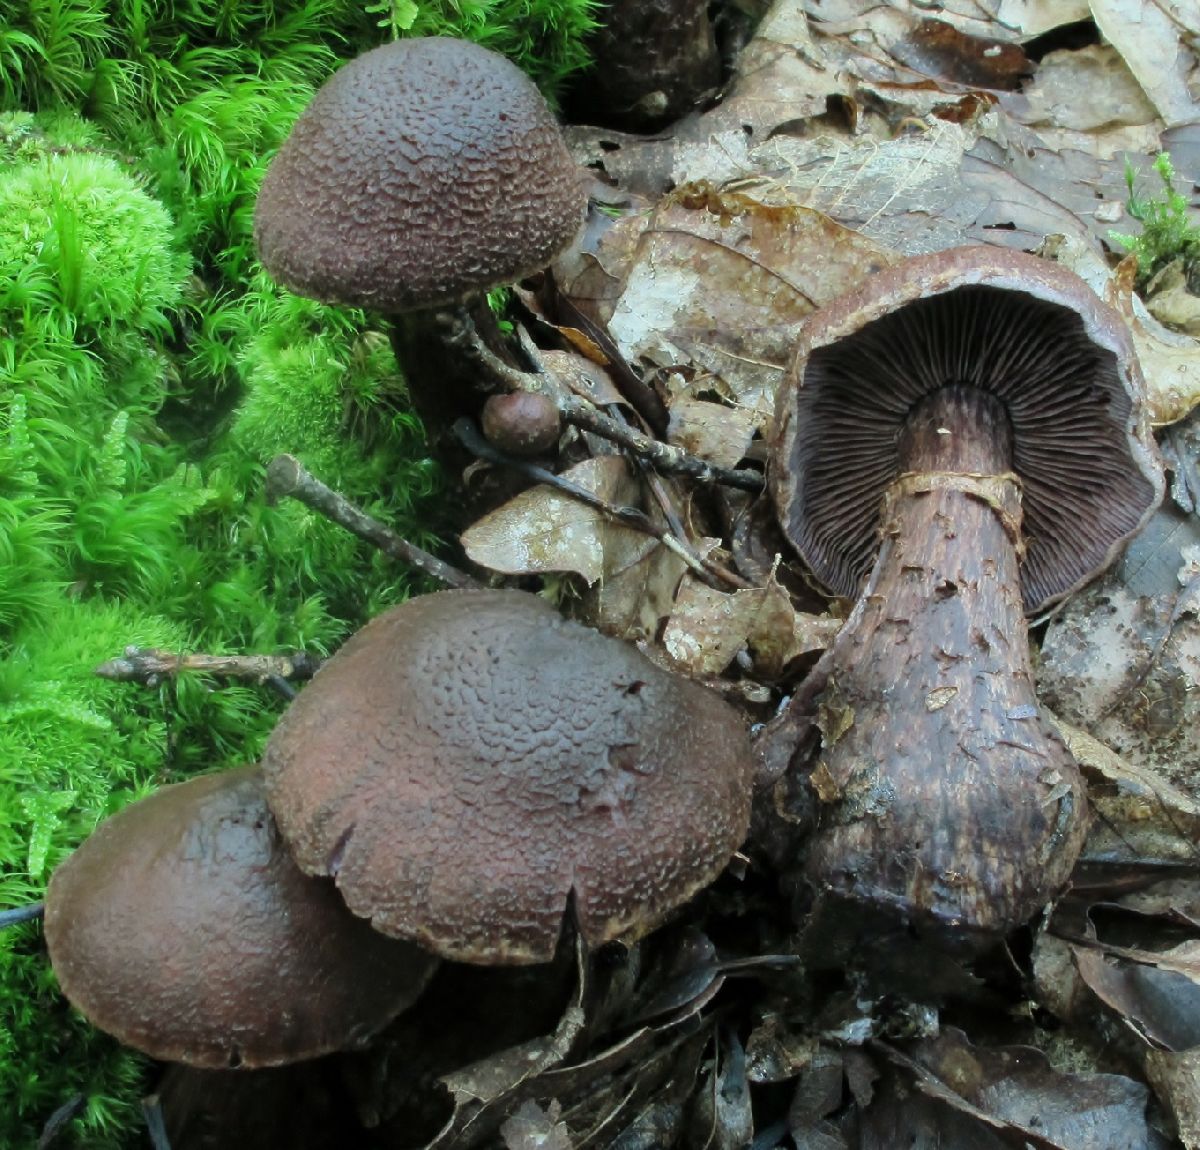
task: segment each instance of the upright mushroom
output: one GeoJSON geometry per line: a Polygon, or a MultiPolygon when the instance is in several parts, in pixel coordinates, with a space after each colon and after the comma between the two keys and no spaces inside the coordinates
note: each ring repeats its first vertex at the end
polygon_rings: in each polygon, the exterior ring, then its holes
{"type": "Polygon", "coordinates": [[[417,948],[380,935],[346,909],[331,883],[302,875],[281,842],[265,801],[259,769],[245,767],[163,788],[104,822],[53,874],[46,895],[45,938],[63,994],[97,1026],[155,1058],[209,1068],[274,1066],[348,1047],[382,1027],[420,995],[437,962],[417,948]]]}
{"type": "Polygon", "coordinates": [[[1139,404],[1140,377],[1122,321],[1074,275],[1043,260],[994,248],[970,247],[917,258],[876,275],[857,291],[818,311],[807,326],[779,405],[770,483],[784,532],[821,580],[857,604],[819,669],[829,677],[817,713],[824,744],[810,779],[820,801],[820,823],[806,866],[817,888],[922,925],[987,936],[1026,920],[1065,884],[1086,832],[1086,799],[1077,765],[1038,709],[1024,619],[1078,587],[1107,564],[1160,500],[1163,480],[1139,404]]]}
{"type": "Polygon", "coordinates": [[[288,709],[269,740],[264,761],[270,804],[298,863],[311,875],[333,875],[348,905],[383,932],[418,942],[445,957],[480,963],[534,963],[552,959],[570,897],[584,939],[593,945],[644,934],[719,874],[747,831],[751,769],[748,739],[740,716],[719,697],[654,665],[633,648],[565,619],[537,596],[515,591],[446,591],[414,599],[374,619],[330,660],[288,709]]]}
{"type": "Polygon", "coordinates": [[[469,42],[448,38],[416,38],[381,45],[348,63],[321,87],[270,164],[255,207],[255,239],[263,266],[280,282],[297,293],[331,303],[377,309],[395,319],[393,343],[424,414],[443,420],[462,414],[461,380],[445,372],[446,350],[428,319],[431,310],[478,300],[486,290],[521,278],[547,265],[580,231],[586,202],[582,182],[553,116],[534,84],[506,58],[469,42]],[[441,368],[423,362],[430,355],[443,364],[441,368]]]}

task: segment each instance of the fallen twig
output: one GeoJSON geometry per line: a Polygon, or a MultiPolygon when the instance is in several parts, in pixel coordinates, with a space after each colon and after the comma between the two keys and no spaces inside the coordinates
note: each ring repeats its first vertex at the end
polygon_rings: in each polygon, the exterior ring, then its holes
{"type": "Polygon", "coordinates": [[[614,504],[567,478],[529,461],[501,452],[482,435],[470,419],[462,418],[454,423],[452,430],[464,447],[478,458],[495,465],[514,469],[533,481],[547,485],[596,510],[613,521],[656,539],[679,557],[700,580],[719,590],[730,580],[738,577],[696,554],[687,542],[655,522],[644,512],[637,508],[614,504]]]}
{"type": "Polygon", "coordinates": [[[39,919],[44,916],[44,903],[39,901],[25,906],[0,911],[0,929],[22,923],[39,919]]]}
{"type": "Polygon", "coordinates": [[[258,683],[274,684],[272,680],[301,681],[311,678],[321,664],[321,659],[305,652],[289,655],[215,655],[199,653],[178,653],[162,649],[127,646],[120,657],[106,661],[95,669],[95,675],[117,682],[135,682],[155,687],[161,679],[173,677],[183,672],[194,672],[258,683]]]}
{"type": "Polygon", "coordinates": [[[649,436],[603,413],[586,400],[553,387],[547,372],[524,372],[506,363],[480,340],[468,318],[452,314],[448,318],[449,338],[457,343],[495,380],[509,389],[531,391],[546,395],[555,401],[565,421],[626,448],[663,472],[684,475],[704,483],[725,485],[753,492],[762,491],[764,484],[762,473],[751,469],[729,469],[712,464],[677,447],[649,436]]]}
{"type": "Polygon", "coordinates": [[[414,567],[451,588],[482,588],[484,584],[404,539],[365,513],[344,496],[330,488],[306,470],[294,456],[283,454],[274,458],[268,467],[266,488],[268,500],[274,502],[286,497],[294,498],[373,545],[389,556],[414,567]]]}

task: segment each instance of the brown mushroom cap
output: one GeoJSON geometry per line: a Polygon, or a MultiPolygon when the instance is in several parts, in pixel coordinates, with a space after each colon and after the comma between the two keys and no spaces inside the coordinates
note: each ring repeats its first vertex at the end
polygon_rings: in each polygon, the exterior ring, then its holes
{"type": "Polygon", "coordinates": [[[378,934],[346,909],[332,884],[302,875],[281,842],[266,803],[259,768],[245,767],[166,787],[106,820],[53,874],[46,895],[45,936],[54,970],[65,996],[97,1026],[152,1057],[209,1068],[277,1065],[345,1048],[380,1028],[420,995],[437,961],[416,948],[378,934]]]}
{"type": "Polygon", "coordinates": [[[582,933],[591,944],[645,932],[718,874],[747,832],[751,771],[748,736],[739,715],[714,693],[659,669],[630,646],[565,619],[536,596],[516,591],[448,591],[417,598],[374,619],[331,659],[287,711],[269,741],[264,764],[271,806],[300,866],[312,874],[333,874],[349,906],[384,932],[417,941],[446,957],[475,962],[538,962],[552,959],[571,892],[582,933]]]}
{"type": "Polygon", "coordinates": [[[783,530],[820,579],[839,595],[853,596],[875,558],[883,492],[898,477],[896,447],[907,416],[925,395],[949,384],[968,384],[996,394],[1005,404],[1014,436],[1013,469],[1022,481],[1026,553],[1021,573],[1025,610],[1032,612],[1073,591],[1109,563],[1161,500],[1163,480],[1140,403],[1142,381],[1123,322],[1079,277],[1055,264],[1018,252],[982,246],[954,249],[916,258],[873,275],[862,287],[815,313],[803,330],[789,385],[781,390],[776,422],[776,452],[771,483],[783,530]]]}
{"type": "Polygon", "coordinates": [[[262,263],[277,280],[296,292],[328,302],[398,312],[455,301],[466,294],[513,281],[548,264],[580,230],[586,201],[578,172],[550,110],[534,84],[506,58],[468,42],[449,38],[405,39],[375,48],[342,67],[318,92],[271,163],[256,203],[255,238],[262,263]]]}
{"type": "Polygon", "coordinates": [[[483,432],[486,438],[499,449],[520,456],[534,456],[548,452],[556,446],[562,431],[562,420],[557,406],[550,396],[524,391],[489,396],[483,406],[480,419],[483,432]]]}

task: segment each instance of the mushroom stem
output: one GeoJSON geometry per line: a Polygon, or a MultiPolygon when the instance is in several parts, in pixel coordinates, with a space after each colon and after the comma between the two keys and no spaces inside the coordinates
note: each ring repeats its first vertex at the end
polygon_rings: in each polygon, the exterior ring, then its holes
{"type": "Polygon", "coordinates": [[[410,401],[423,423],[431,442],[440,448],[453,438],[446,433],[457,418],[476,413],[489,391],[487,377],[481,376],[476,358],[464,351],[448,330],[447,314],[460,318],[456,322],[468,323],[490,350],[502,345],[498,325],[484,295],[478,294],[448,310],[427,308],[389,315],[389,337],[393,353],[404,376],[410,401]]]}
{"type": "Polygon", "coordinates": [[[818,887],[878,910],[889,910],[916,925],[968,928],[968,934],[988,937],[1027,920],[1065,884],[1087,830],[1085,794],[1079,770],[1061,740],[1040,715],[1035,694],[1019,578],[1022,487],[1011,471],[1011,429],[1003,402],[978,388],[953,385],[932,393],[911,412],[900,436],[900,474],[885,494],[881,548],[864,591],[830,653],[830,678],[818,711],[824,745],[811,779],[822,805],[821,823],[807,866],[818,887]]]}

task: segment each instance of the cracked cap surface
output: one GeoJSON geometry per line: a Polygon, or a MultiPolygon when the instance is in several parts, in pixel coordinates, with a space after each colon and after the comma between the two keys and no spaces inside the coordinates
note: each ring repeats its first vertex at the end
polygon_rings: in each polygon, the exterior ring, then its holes
{"type": "Polygon", "coordinates": [[[504,57],[469,42],[448,38],[417,38],[384,44],[347,63],[321,87],[272,161],[261,188],[255,211],[255,240],[262,263],[275,279],[295,292],[331,303],[367,307],[393,313],[454,302],[467,294],[517,280],[548,264],[581,228],[586,201],[579,175],[548,105],[532,81],[504,57]]]}
{"type": "Polygon", "coordinates": [[[45,938],[62,992],[93,1024],[152,1057],[208,1068],[273,1066],[342,1049],[373,1033],[418,998],[437,962],[417,948],[378,934],[345,908],[332,883],[303,875],[286,852],[267,807],[259,768],[244,767],[164,787],[105,821],[53,874],[46,895],[45,938]]]}
{"type": "Polygon", "coordinates": [[[270,802],[296,858],[309,874],[333,874],[348,904],[382,931],[421,943],[447,958],[485,963],[543,962],[553,957],[570,894],[583,935],[591,945],[652,929],[675,907],[715,878],[742,840],[748,826],[752,771],[748,738],[739,714],[715,693],[658,668],[631,646],[564,619],[535,595],[514,591],[447,591],[416,598],[374,619],[334,656],[288,709],[269,741],[264,760],[270,802]]]}

